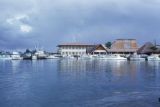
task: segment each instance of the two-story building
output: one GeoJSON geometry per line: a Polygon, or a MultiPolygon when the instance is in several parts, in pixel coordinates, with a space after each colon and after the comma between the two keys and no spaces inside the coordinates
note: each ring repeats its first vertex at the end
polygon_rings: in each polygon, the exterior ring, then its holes
{"type": "Polygon", "coordinates": [[[96,45],[92,45],[80,43],[64,43],[66,44],[62,44],[58,45],[58,53],[64,56],[70,56],[79,55],[79,56],[87,54],[87,50],[89,50],[89,49],[94,47],[96,45]]]}

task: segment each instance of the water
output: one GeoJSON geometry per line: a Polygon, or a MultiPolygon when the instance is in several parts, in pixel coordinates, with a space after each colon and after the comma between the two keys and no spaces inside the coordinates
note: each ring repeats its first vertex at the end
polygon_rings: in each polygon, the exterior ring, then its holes
{"type": "Polygon", "coordinates": [[[116,61],[94,60],[39,60],[37,61],[0,61],[0,107],[160,107],[160,102],[157,101],[160,96],[160,62],[140,62],[132,61],[134,62],[122,61],[116,61]]]}

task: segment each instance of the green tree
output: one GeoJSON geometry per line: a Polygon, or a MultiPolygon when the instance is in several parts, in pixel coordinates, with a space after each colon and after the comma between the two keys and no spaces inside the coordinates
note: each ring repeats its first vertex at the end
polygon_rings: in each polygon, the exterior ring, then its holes
{"type": "Polygon", "coordinates": [[[111,42],[107,42],[106,44],[105,42],[105,46],[110,49],[112,44],[111,42]]]}

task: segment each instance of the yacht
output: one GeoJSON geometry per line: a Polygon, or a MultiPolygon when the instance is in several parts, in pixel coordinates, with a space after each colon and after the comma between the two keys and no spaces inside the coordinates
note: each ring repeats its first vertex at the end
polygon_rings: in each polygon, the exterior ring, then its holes
{"type": "Polygon", "coordinates": [[[19,52],[13,52],[11,56],[12,60],[22,60],[23,58],[23,56],[22,58],[19,52]]]}
{"type": "Polygon", "coordinates": [[[160,59],[159,55],[155,54],[151,54],[153,55],[147,57],[147,60],[150,61],[160,61],[160,59]]]}
{"type": "Polygon", "coordinates": [[[137,53],[133,53],[135,54],[131,55],[128,57],[130,61],[145,61],[145,58],[142,58],[140,54],[139,56],[137,53]]]}

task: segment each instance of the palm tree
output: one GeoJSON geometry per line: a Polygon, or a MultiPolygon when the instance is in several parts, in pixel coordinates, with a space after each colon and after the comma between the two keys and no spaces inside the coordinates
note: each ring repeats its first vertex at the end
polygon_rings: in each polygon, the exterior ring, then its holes
{"type": "Polygon", "coordinates": [[[105,42],[105,46],[110,49],[112,44],[111,42],[107,42],[106,44],[105,42]]]}

